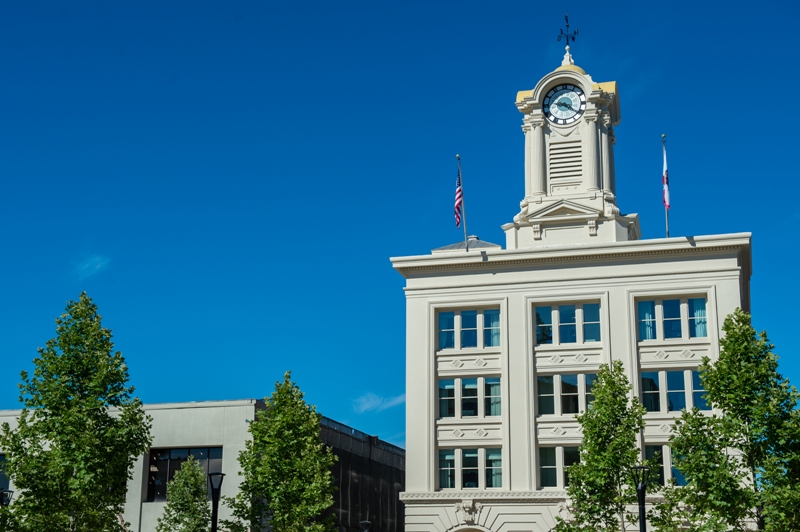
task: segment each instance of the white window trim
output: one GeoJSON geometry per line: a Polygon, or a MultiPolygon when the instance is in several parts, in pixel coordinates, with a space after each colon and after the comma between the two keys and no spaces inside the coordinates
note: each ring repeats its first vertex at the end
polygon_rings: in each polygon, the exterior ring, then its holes
{"type": "Polygon", "coordinates": [[[501,474],[504,486],[507,480],[507,470],[505,456],[501,446],[490,446],[483,447],[466,447],[462,448],[442,447],[437,450],[436,457],[436,486],[438,491],[452,492],[453,491],[477,491],[486,490],[491,491],[498,490],[502,490],[503,486],[486,488],[486,474],[487,470],[486,449],[501,449],[501,474]],[[439,450],[455,450],[455,488],[442,488],[440,484],[439,450]],[[479,478],[478,487],[474,488],[468,488],[462,487],[463,481],[463,450],[478,450],[478,468],[479,478]]]}
{"type": "Polygon", "coordinates": [[[474,376],[448,377],[442,377],[436,380],[436,400],[437,420],[446,422],[450,421],[477,420],[491,420],[502,421],[504,408],[502,388],[503,382],[501,375],[474,376]],[[463,379],[477,379],[478,383],[478,416],[462,416],[462,399],[463,379]],[[500,405],[501,415],[488,416],[485,412],[485,379],[491,379],[496,378],[500,379],[501,390],[500,397],[500,405]],[[443,417],[440,411],[439,382],[443,380],[454,380],[455,410],[455,417],[443,417]]]}
{"type": "Polygon", "coordinates": [[[641,458],[645,460],[645,451],[644,446],[661,446],[662,450],[662,458],[664,470],[664,477],[665,485],[669,483],[670,479],[674,478],[672,470],[673,468],[671,448],[668,443],[658,442],[645,442],[641,450],[641,458]]]}

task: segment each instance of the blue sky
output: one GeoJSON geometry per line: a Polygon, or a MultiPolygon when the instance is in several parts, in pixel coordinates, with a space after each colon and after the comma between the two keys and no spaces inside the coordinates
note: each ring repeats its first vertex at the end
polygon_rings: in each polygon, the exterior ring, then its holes
{"type": "Polygon", "coordinates": [[[0,408],[16,408],[19,377],[54,331],[54,318],[85,289],[94,300],[130,366],[132,383],[145,403],[263,397],[287,368],[323,414],[398,444],[404,442],[404,281],[391,267],[388,257],[423,253],[462,238],[451,216],[456,152],[462,155],[469,230],[483,239],[503,243],[501,225],[511,220],[523,195],[523,139],[514,97],[560,64],[564,46],[555,39],[567,9],[579,34],[573,57],[597,81],[618,81],[622,108],[616,152],[618,202],[623,212],[639,212],[645,239],[664,236],[661,196],[661,133],[667,133],[672,191],[671,234],[677,236],[749,231],[753,232],[752,308],[756,327],[768,329],[786,376],[800,385],[794,304],[798,301],[796,232],[800,219],[796,206],[800,71],[796,65],[799,44],[787,25],[799,15],[797,2],[619,2],[600,11],[596,2],[164,2],[5,2],[0,9],[0,212],[5,302],[0,308],[0,408]]]}

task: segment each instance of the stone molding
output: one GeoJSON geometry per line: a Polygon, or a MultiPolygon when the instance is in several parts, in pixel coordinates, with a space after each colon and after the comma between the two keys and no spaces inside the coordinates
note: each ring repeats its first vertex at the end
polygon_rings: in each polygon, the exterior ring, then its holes
{"type": "Polygon", "coordinates": [[[405,503],[422,504],[442,504],[448,501],[469,501],[474,504],[474,501],[479,501],[497,503],[561,502],[568,497],[566,491],[560,490],[540,490],[538,491],[481,491],[475,492],[453,491],[421,492],[402,492],[399,499],[405,503]]]}

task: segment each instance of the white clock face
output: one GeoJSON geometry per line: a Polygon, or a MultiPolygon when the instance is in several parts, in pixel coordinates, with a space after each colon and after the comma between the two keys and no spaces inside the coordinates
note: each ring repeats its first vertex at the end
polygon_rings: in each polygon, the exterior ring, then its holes
{"type": "Polygon", "coordinates": [[[569,84],[563,84],[553,87],[546,95],[543,104],[543,110],[548,119],[553,123],[557,125],[567,125],[578,121],[585,110],[586,106],[586,97],[583,91],[579,87],[569,84]]]}

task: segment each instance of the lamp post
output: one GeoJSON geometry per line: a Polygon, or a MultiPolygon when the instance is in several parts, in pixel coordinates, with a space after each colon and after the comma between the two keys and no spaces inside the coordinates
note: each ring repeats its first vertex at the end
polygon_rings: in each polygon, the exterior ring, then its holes
{"type": "Polygon", "coordinates": [[[12,490],[0,489],[0,507],[6,507],[10,505],[13,495],[14,491],[12,490]]]}
{"type": "Polygon", "coordinates": [[[359,522],[361,532],[370,532],[371,522],[367,520],[364,520],[359,522]]]}
{"type": "Polygon", "coordinates": [[[631,474],[636,488],[639,510],[639,528],[640,532],[646,532],[645,498],[646,492],[646,486],[649,478],[650,468],[645,466],[635,466],[631,468],[631,474]]]}
{"type": "Polygon", "coordinates": [[[222,482],[225,475],[224,473],[217,472],[207,474],[211,485],[212,501],[212,515],[211,532],[217,532],[218,520],[218,507],[222,482]]]}

